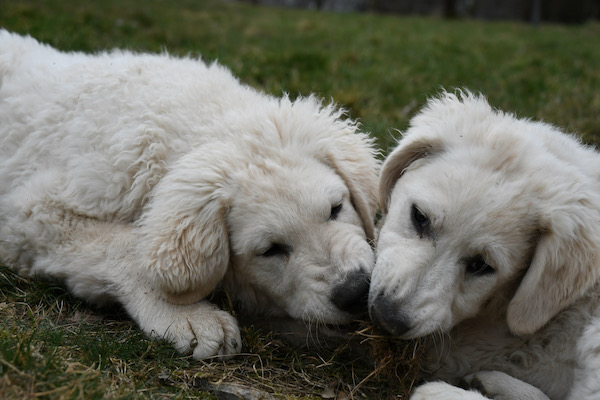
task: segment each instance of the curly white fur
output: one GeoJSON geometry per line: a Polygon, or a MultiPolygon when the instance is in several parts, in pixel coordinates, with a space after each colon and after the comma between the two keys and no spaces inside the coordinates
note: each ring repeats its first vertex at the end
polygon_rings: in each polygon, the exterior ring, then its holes
{"type": "Polygon", "coordinates": [[[24,273],[51,275],[64,280],[74,294],[95,303],[120,301],[146,334],[171,340],[181,352],[192,352],[196,359],[239,352],[241,343],[235,319],[202,299],[223,283],[245,311],[290,316],[311,321],[345,323],[368,289],[367,277],[375,263],[369,241],[373,234],[378,166],[371,139],[332,105],[323,105],[313,96],[296,100],[270,97],[242,84],[219,64],[207,65],[197,59],[114,51],[97,54],[63,53],[31,39],[0,30],[0,260],[24,273]]]}

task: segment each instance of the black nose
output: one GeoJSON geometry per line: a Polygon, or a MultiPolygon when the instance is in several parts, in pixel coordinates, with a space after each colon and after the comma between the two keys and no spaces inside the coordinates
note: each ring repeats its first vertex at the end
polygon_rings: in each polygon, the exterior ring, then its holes
{"type": "Polygon", "coordinates": [[[337,308],[343,311],[355,314],[362,312],[366,312],[367,308],[368,295],[369,289],[370,275],[362,270],[350,272],[344,279],[343,282],[338,285],[334,288],[331,300],[337,308]]]}
{"type": "Polygon", "coordinates": [[[383,330],[388,333],[395,336],[400,336],[405,333],[411,328],[407,317],[401,314],[399,305],[391,301],[385,296],[380,294],[375,299],[369,311],[371,318],[376,325],[383,330]]]}

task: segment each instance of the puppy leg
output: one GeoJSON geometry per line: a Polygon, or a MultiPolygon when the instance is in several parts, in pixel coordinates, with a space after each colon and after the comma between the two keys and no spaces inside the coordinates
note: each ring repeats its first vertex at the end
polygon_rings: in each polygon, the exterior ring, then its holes
{"type": "Polygon", "coordinates": [[[488,400],[489,398],[484,396],[478,392],[474,391],[466,390],[460,388],[449,384],[445,382],[430,382],[418,387],[413,393],[410,398],[410,400],[488,400]]]}
{"type": "Polygon", "coordinates": [[[50,276],[63,280],[72,293],[88,301],[99,305],[113,301],[120,302],[145,333],[153,338],[163,338],[173,343],[178,351],[185,354],[192,354],[194,358],[201,359],[213,356],[223,356],[239,353],[242,346],[237,322],[232,316],[206,301],[184,306],[169,303],[153,288],[139,266],[143,259],[137,254],[138,240],[135,229],[131,224],[105,222],[83,216],[61,208],[54,202],[40,203],[23,213],[16,212],[13,219],[3,225],[4,243],[11,245],[0,246],[0,256],[22,272],[50,276]]]}
{"type": "Polygon", "coordinates": [[[549,398],[539,389],[531,385],[499,371],[482,371],[469,375],[464,379],[468,386],[483,393],[490,398],[497,400],[549,400],[549,398]]]}
{"type": "MultiPolygon", "coordinates": [[[[196,359],[203,359],[214,356],[226,356],[239,353],[241,349],[241,338],[237,322],[234,317],[207,301],[186,305],[179,305],[168,302],[162,296],[159,290],[154,289],[139,267],[135,239],[132,228],[109,224],[95,223],[94,232],[103,232],[97,225],[104,225],[104,235],[96,241],[78,244],[61,254],[55,253],[52,271],[54,275],[63,275],[65,271],[56,270],[56,266],[63,266],[68,270],[67,283],[69,287],[75,294],[87,299],[101,291],[124,306],[129,314],[149,337],[166,340],[174,344],[175,348],[182,354],[191,354],[196,359]],[[97,282],[102,282],[103,288],[96,288],[91,294],[89,290],[90,275],[97,282]]],[[[80,236],[87,237],[83,232],[78,232],[80,236]]]]}
{"type": "Polygon", "coordinates": [[[121,284],[121,301],[132,317],[149,337],[167,340],[182,354],[190,354],[196,359],[204,359],[215,356],[226,357],[240,352],[242,343],[237,322],[233,316],[207,301],[186,305],[178,305],[165,301],[156,291],[145,284],[140,286],[139,281],[131,281],[121,284]],[[128,286],[131,290],[127,291],[128,286]]]}

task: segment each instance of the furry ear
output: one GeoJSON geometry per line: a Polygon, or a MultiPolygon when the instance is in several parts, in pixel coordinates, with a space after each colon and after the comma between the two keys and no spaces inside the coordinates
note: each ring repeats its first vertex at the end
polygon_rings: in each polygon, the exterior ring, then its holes
{"type": "Polygon", "coordinates": [[[154,188],[152,198],[140,222],[142,254],[146,257],[148,275],[154,287],[160,290],[168,301],[180,304],[189,304],[200,300],[212,292],[224,276],[229,264],[229,244],[226,220],[229,198],[228,192],[224,184],[226,177],[223,169],[227,159],[227,152],[212,148],[208,155],[195,152],[183,157],[161,180],[154,188]]]}
{"type": "Polygon", "coordinates": [[[392,152],[386,159],[381,170],[379,184],[379,196],[381,208],[383,213],[387,212],[390,195],[396,183],[408,168],[416,161],[427,157],[431,154],[441,151],[442,144],[440,139],[420,137],[414,141],[412,137],[403,140],[392,152]]]}
{"type": "Polygon", "coordinates": [[[600,230],[598,226],[598,214],[586,200],[574,199],[570,205],[560,210],[554,210],[547,214],[547,220],[541,223],[545,228],[536,247],[532,261],[507,309],[507,322],[512,332],[517,335],[532,334],[546,324],[552,317],[584,295],[587,290],[596,283],[600,275],[600,230]]]}
{"type": "Polygon", "coordinates": [[[343,146],[327,156],[327,164],[331,165],[339,176],[341,177],[350,191],[351,201],[361,220],[366,235],[369,240],[374,240],[375,228],[374,224],[377,205],[377,177],[378,165],[375,159],[371,153],[366,151],[362,154],[359,148],[350,146],[345,154],[343,146]]]}

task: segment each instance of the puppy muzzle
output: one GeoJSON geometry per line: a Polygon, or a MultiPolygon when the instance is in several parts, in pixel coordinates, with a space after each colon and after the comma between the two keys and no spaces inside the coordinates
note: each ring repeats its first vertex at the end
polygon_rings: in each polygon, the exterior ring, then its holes
{"type": "Polygon", "coordinates": [[[408,318],[399,312],[401,308],[396,302],[392,301],[382,294],[379,294],[372,303],[369,309],[369,313],[374,323],[385,332],[394,336],[399,337],[409,331],[411,327],[408,318]]]}

